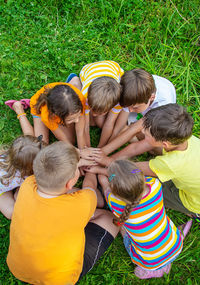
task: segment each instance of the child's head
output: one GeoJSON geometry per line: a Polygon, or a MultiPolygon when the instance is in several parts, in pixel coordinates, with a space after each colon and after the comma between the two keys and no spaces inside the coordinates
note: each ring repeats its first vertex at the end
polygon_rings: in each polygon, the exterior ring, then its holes
{"type": "Polygon", "coordinates": [[[39,189],[43,190],[47,193],[51,194],[53,192],[57,192],[57,190],[59,195],[60,189],[66,188],[67,183],[71,183],[69,187],[75,184],[79,176],[79,172],[77,167],[79,159],[79,155],[75,147],[68,143],[59,141],[52,144],[43,149],[36,157],[33,164],[33,169],[37,184],[39,189]]]}
{"type": "Polygon", "coordinates": [[[26,177],[24,176],[29,176],[33,174],[33,161],[38,153],[45,144],[39,139],[35,137],[29,135],[25,135],[19,137],[15,139],[9,148],[1,153],[2,157],[2,160],[0,161],[0,165],[3,170],[8,174],[5,174],[2,178],[1,176],[1,181],[4,185],[5,184],[9,183],[9,180],[13,178],[17,170],[18,171],[20,172],[22,178],[26,177]]]}
{"type": "Polygon", "coordinates": [[[188,114],[185,108],[177,104],[167,104],[148,111],[143,118],[143,124],[145,131],[145,138],[154,146],[162,146],[158,143],[168,142],[172,145],[178,145],[184,143],[192,135],[193,123],[193,119],[189,113],[188,114]]]}
{"type": "Polygon", "coordinates": [[[104,114],[110,111],[115,105],[119,103],[120,96],[121,90],[120,84],[113,78],[107,76],[103,76],[94,80],[91,84],[88,89],[88,104],[90,108],[94,114],[99,115],[104,114]]]}
{"type": "Polygon", "coordinates": [[[124,73],[121,79],[120,83],[122,87],[122,93],[120,99],[120,105],[124,107],[129,107],[130,112],[134,112],[139,113],[145,111],[153,101],[155,97],[156,89],[155,83],[152,75],[146,71],[142,69],[132,69],[134,70],[127,71],[124,73]]]}
{"type": "Polygon", "coordinates": [[[39,115],[41,106],[45,105],[46,104],[49,111],[50,116],[56,115],[60,118],[62,123],[67,125],[68,124],[75,122],[77,122],[80,115],[83,110],[83,107],[81,101],[76,93],[70,86],[66,85],[62,84],[64,85],[57,85],[51,89],[47,89],[43,94],[41,94],[36,105],[36,110],[39,115]]]}
{"type": "Polygon", "coordinates": [[[144,192],[145,183],[143,174],[140,169],[137,168],[134,163],[128,160],[119,160],[112,162],[108,169],[109,179],[110,183],[110,187],[113,194],[118,197],[126,203],[126,207],[121,215],[118,219],[114,219],[114,223],[118,225],[122,224],[128,219],[130,214],[134,207],[138,205],[141,199],[144,192]]]}

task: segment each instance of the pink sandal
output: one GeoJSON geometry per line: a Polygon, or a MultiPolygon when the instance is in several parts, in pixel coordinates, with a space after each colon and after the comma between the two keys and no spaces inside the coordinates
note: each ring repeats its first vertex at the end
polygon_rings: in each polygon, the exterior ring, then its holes
{"type": "Polygon", "coordinates": [[[22,99],[19,101],[23,104],[24,108],[25,109],[30,108],[30,99],[22,99]]]}
{"type": "MultiPolygon", "coordinates": [[[[30,107],[30,99],[21,99],[20,101],[23,106],[24,109],[26,109],[30,107]]],[[[6,105],[13,110],[15,109],[13,109],[13,105],[15,102],[19,102],[19,100],[9,100],[5,102],[6,105]]]]}
{"type": "Polygon", "coordinates": [[[165,272],[167,274],[168,274],[171,268],[171,263],[168,264],[160,269],[154,270],[146,270],[141,267],[137,266],[134,271],[134,273],[138,278],[142,279],[159,278],[163,276],[165,272]]]}

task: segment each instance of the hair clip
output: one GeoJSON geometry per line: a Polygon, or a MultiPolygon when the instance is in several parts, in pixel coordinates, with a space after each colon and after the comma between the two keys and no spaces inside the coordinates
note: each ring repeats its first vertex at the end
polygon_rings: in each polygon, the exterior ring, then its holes
{"type": "Polygon", "coordinates": [[[117,221],[116,225],[117,223],[117,226],[121,226],[125,223],[123,222],[121,222],[117,221]]]}
{"type": "Polygon", "coordinates": [[[42,143],[43,135],[39,135],[38,138],[37,136],[38,142],[40,142],[40,150],[42,147],[42,143]]]}
{"type": "Polygon", "coordinates": [[[116,175],[115,174],[111,174],[108,178],[109,182],[111,182],[111,181],[116,175]]]}
{"type": "Polygon", "coordinates": [[[135,169],[130,172],[134,174],[137,173],[142,171],[139,169],[135,169]]]}

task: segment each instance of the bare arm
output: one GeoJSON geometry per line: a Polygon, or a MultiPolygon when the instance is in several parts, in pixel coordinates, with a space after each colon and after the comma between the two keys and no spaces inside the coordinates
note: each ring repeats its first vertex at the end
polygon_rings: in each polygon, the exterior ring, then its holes
{"type": "Polygon", "coordinates": [[[142,125],[143,121],[141,120],[140,120],[135,123],[131,125],[123,132],[113,140],[109,143],[103,147],[102,146],[102,151],[107,155],[114,151],[115,150],[126,143],[134,136],[139,132],[142,130],[142,125]]]}
{"type": "Polygon", "coordinates": [[[52,132],[58,140],[66,142],[71,142],[69,143],[74,144],[75,142],[74,125],[75,124],[69,124],[67,127],[62,125],[58,125],[60,126],[55,130],[52,131],[52,132]]]}
{"type": "Polygon", "coordinates": [[[109,139],[112,135],[112,133],[114,128],[115,122],[118,116],[118,114],[115,114],[110,111],[108,114],[103,126],[100,139],[98,146],[98,147],[102,147],[107,143],[109,139]]]}
{"type": "Polygon", "coordinates": [[[97,182],[96,175],[92,173],[86,173],[83,183],[83,184],[82,188],[86,188],[89,187],[95,190],[97,187],[97,182]]]}
{"type": "Polygon", "coordinates": [[[145,152],[152,150],[154,148],[145,140],[141,140],[143,141],[134,142],[130,144],[126,147],[120,151],[111,156],[112,159],[114,160],[120,158],[120,159],[123,158],[123,159],[128,158],[142,154],[145,152]]]}
{"type": "Polygon", "coordinates": [[[109,140],[110,143],[114,138],[116,138],[126,125],[128,118],[129,113],[123,110],[119,113],[119,114],[116,121],[112,134],[112,135],[109,140]]]}
{"type": "Polygon", "coordinates": [[[147,161],[143,161],[145,162],[137,162],[135,163],[138,168],[141,169],[144,174],[144,175],[156,177],[158,176],[151,170],[149,166],[149,162],[147,161]]]}
{"type": "Polygon", "coordinates": [[[77,138],[77,144],[79,149],[82,149],[87,145],[86,142],[85,125],[85,115],[81,115],[78,122],[75,125],[76,134],[77,138]]]}
{"type": "Polygon", "coordinates": [[[85,133],[86,143],[87,147],[90,147],[91,146],[90,139],[90,116],[89,114],[85,114],[85,131],[84,129],[85,133]]]}

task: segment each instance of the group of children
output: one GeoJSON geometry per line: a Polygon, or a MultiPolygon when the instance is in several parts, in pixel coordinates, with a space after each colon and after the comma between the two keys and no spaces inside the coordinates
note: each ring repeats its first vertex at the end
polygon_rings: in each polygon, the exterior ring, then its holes
{"type": "Polygon", "coordinates": [[[66,82],[50,83],[39,90],[31,99],[11,100],[4,103],[15,111],[24,135],[16,139],[8,149],[2,150],[0,160],[0,210],[7,218],[12,219],[10,231],[10,243],[7,261],[8,267],[17,278],[31,284],[75,284],[90,270],[110,245],[120,230],[125,247],[133,262],[137,265],[134,272],[138,278],[144,279],[162,276],[170,271],[171,263],[182,252],[183,240],[191,226],[192,220],[177,228],[166,214],[165,207],[172,208],[198,220],[200,212],[200,177],[198,172],[200,164],[200,140],[192,135],[193,119],[182,106],[176,104],[176,93],[173,84],[166,79],[149,73],[141,69],[135,69],[125,72],[115,61],[102,61],[89,64],[83,67],[79,76],[71,73],[66,82]],[[96,125],[102,129],[98,148],[91,148],[89,126],[96,125]],[[133,163],[127,159],[150,150],[159,155],[149,161],[133,163]],[[81,173],[85,175],[82,190],[74,187],[81,173]],[[49,129],[59,141],[49,145],[49,129]],[[25,111],[30,106],[34,127],[27,118],[25,111]],[[128,146],[108,157],[108,155],[129,141],[128,146]],[[103,195],[111,211],[103,209],[104,202],[103,195]],[[102,189],[102,194],[97,188],[97,178],[102,189]],[[73,146],[77,140],[77,148],[73,146]]]}

